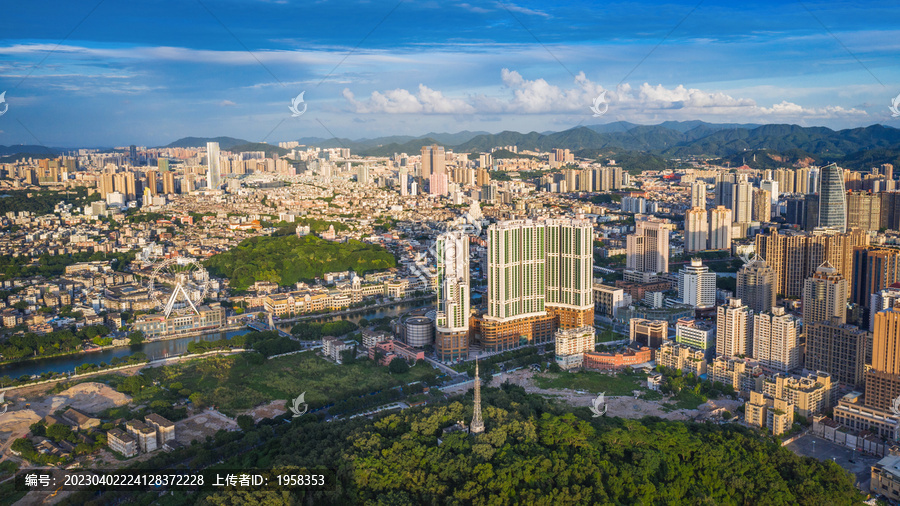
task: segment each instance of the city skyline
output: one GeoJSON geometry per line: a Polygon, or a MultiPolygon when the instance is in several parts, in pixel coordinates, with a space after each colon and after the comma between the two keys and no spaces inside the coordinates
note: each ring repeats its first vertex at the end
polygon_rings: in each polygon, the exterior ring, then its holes
{"type": "Polygon", "coordinates": [[[86,7],[49,1],[37,19],[30,4],[10,6],[4,14],[10,25],[0,55],[4,71],[0,81],[9,109],[0,119],[0,143],[55,146],[162,145],[184,136],[229,136],[272,142],[308,137],[370,138],[386,134],[420,135],[430,131],[563,131],[576,126],[624,121],[640,124],[697,119],[717,123],[783,123],[840,128],[877,124],[897,125],[888,107],[900,91],[900,73],[892,62],[897,32],[890,23],[900,8],[886,2],[870,2],[863,8],[849,9],[838,3],[817,4],[814,9],[765,2],[735,6],[680,4],[587,6],[575,1],[551,6],[532,2],[440,5],[327,2],[311,8],[289,3],[214,3],[185,6],[161,3],[86,7]],[[609,109],[601,119],[591,115],[591,103],[605,91],[609,109]],[[302,91],[310,110],[294,118],[288,107],[302,91]],[[722,20],[741,19],[740,31],[722,20]]]}

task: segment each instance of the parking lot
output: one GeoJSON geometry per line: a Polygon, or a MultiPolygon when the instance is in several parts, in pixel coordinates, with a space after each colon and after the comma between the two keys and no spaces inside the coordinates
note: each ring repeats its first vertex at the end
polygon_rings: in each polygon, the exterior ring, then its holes
{"type": "Polygon", "coordinates": [[[856,452],[845,446],[839,445],[819,437],[807,434],[786,446],[787,448],[799,455],[814,457],[821,461],[832,460],[843,468],[856,476],[856,483],[858,488],[865,492],[869,491],[869,486],[871,467],[882,458],[856,452]]]}

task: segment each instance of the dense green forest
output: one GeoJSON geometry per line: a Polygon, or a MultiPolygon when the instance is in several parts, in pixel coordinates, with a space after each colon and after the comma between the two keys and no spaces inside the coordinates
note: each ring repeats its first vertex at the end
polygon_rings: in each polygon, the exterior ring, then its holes
{"type": "Polygon", "coordinates": [[[83,206],[94,201],[101,200],[98,192],[88,197],[86,188],[76,188],[65,192],[61,192],[50,190],[43,191],[23,190],[12,190],[4,191],[3,196],[0,200],[0,214],[4,214],[10,211],[27,211],[40,215],[52,213],[56,204],[62,201],[78,206],[83,206]]]}
{"type": "Polygon", "coordinates": [[[0,255],[0,273],[7,279],[39,275],[48,277],[62,275],[65,271],[65,267],[81,262],[110,260],[115,259],[110,265],[116,270],[120,270],[135,259],[136,252],[121,253],[82,252],[73,254],[57,255],[43,255],[38,258],[23,256],[15,257],[8,255],[0,255]]]}
{"type": "Polygon", "coordinates": [[[211,257],[204,263],[212,274],[230,279],[232,289],[244,290],[257,281],[271,281],[283,286],[291,285],[301,281],[310,281],[328,272],[352,270],[360,274],[370,271],[382,270],[396,266],[396,260],[390,252],[378,246],[351,240],[345,243],[327,241],[311,235],[300,238],[293,236],[257,237],[246,239],[229,251],[211,257]]]}
{"type": "Polygon", "coordinates": [[[835,464],[795,455],[769,437],[739,426],[673,422],[650,417],[639,421],[614,418],[592,418],[587,408],[578,408],[574,413],[541,397],[526,394],[521,387],[507,385],[483,390],[486,433],[473,436],[460,432],[445,434],[441,431],[458,420],[471,420],[471,396],[370,420],[360,418],[338,423],[323,423],[310,414],[286,424],[274,421],[247,428],[245,434],[220,432],[212,441],[193,445],[182,451],[158,455],[139,465],[153,470],[180,462],[191,470],[206,467],[224,458],[223,469],[322,467],[337,469],[338,479],[334,492],[240,491],[202,492],[203,498],[178,491],[160,497],[157,492],[136,493],[112,492],[101,494],[77,493],[63,499],[62,504],[94,505],[125,501],[146,504],[158,499],[169,505],[291,504],[496,505],[529,504],[797,504],[801,505],[860,504],[863,496],[854,488],[851,476],[835,464]]]}

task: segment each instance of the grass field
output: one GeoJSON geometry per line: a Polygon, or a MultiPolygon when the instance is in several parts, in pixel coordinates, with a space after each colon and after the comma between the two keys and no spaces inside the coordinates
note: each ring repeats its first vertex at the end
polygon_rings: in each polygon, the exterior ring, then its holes
{"type": "Polygon", "coordinates": [[[229,414],[278,399],[292,399],[306,391],[305,401],[314,409],[331,403],[417,381],[427,381],[435,377],[436,371],[427,364],[416,365],[404,374],[394,374],[370,361],[361,361],[353,364],[337,365],[309,352],[268,360],[263,365],[252,365],[239,355],[224,357],[213,357],[177,365],[145,370],[145,375],[166,385],[179,381],[187,389],[200,394],[204,403],[215,406],[224,413],[229,414]]]}
{"type": "Polygon", "coordinates": [[[626,336],[616,333],[609,327],[601,326],[597,327],[595,343],[602,343],[621,340],[626,338],[626,336]]]}
{"type": "Polygon", "coordinates": [[[571,373],[548,374],[544,376],[534,376],[537,386],[544,389],[561,389],[582,390],[593,394],[603,392],[607,395],[617,396],[632,395],[632,391],[642,389],[640,382],[646,378],[646,374],[635,372],[628,373],[622,372],[614,375],[610,375],[589,371],[582,371],[571,373]]]}

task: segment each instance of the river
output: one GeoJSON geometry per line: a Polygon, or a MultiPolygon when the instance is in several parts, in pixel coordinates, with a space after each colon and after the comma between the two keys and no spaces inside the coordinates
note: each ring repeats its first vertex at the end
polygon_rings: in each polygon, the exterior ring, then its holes
{"type": "MultiPolygon", "coordinates": [[[[232,337],[250,332],[249,328],[224,332],[216,332],[200,335],[147,342],[140,345],[109,348],[96,352],[83,353],[45,358],[10,364],[0,365],[0,377],[7,376],[15,379],[23,375],[39,375],[45,372],[71,372],[79,365],[90,363],[97,364],[104,362],[108,365],[114,357],[125,357],[138,352],[144,352],[150,360],[180,355],[187,352],[188,342],[213,341],[232,337]]],[[[388,316],[397,316],[409,309],[422,306],[420,301],[415,303],[401,303],[391,306],[379,308],[372,314],[359,313],[345,316],[344,319],[357,323],[362,318],[373,319],[388,316]]],[[[292,324],[291,323],[277,325],[288,332],[292,324]]]]}

